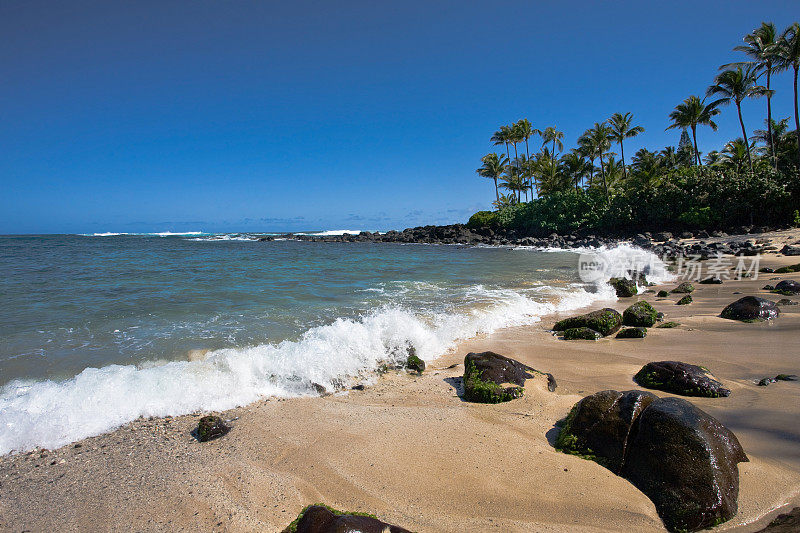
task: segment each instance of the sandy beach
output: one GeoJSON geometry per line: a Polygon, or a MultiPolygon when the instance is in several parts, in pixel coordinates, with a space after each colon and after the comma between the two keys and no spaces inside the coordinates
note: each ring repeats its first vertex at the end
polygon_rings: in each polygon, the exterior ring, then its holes
{"type": "MultiPolygon", "coordinates": [[[[368,388],[316,398],[268,399],[220,414],[234,427],[226,437],[202,444],[190,435],[202,413],[180,417],[134,421],[114,431],[52,451],[42,450],[0,458],[0,529],[7,531],[281,531],[305,505],[321,502],[342,510],[370,512],[387,521],[418,532],[494,531],[600,532],[605,531],[665,531],[652,502],[629,482],[597,464],[554,450],[555,425],[581,397],[605,389],[639,389],[631,377],[648,361],[677,360],[706,366],[733,393],[727,398],[689,398],[692,402],[719,419],[737,435],[751,462],[740,464],[739,514],[716,530],[750,532],[759,530],[780,511],[800,503],[800,383],[782,381],[763,388],[756,381],[780,373],[798,373],[800,306],[782,306],[780,318],[766,323],[741,323],[718,318],[721,308],[743,295],[757,295],[776,300],[782,297],[760,289],[772,279],[800,279],[798,273],[785,275],[760,274],[758,278],[697,287],[692,305],[676,306],[677,294],[660,300],[651,292],[610,305],[620,311],[638,299],[645,299],[681,326],[673,329],[650,329],[646,339],[563,341],[549,331],[557,317],[546,317],[534,326],[507,329],[462,343],[456,349],[431,362],[423,375],[389,371],[368,388]],[[497,405],[472,404],[459,398],[465,353],[492,350],[554,375],[559,388],[549,393],[544,377],[527,381],[524,398],[497,405]]],[[[760,266],[775,267],[799,262],[797,257],[764,256],[760,266]]]]}

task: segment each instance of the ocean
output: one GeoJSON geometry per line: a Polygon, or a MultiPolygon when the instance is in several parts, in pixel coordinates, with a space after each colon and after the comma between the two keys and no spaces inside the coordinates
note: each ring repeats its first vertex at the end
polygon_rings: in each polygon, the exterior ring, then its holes
{"type": "MultiPolygon", "coordinates": [[[[506,327],[533,324],[546,314],[577,309],[616,297],[604,279],[588,284],[578,277],[579,250],[374,243],[326,243],[291,240],[257,241],[261,234],[212,234],[186,233],[0,236],[0,454],[40,447],[53,448],[113,429],[140,416],[162,416],[227,409],[271,396],[319,395],[320,387],[332,392],[375,380],[379,366],[403,361],[412,348],[423,360],[431,360],[453,348],[458,341],[506,327]]],[[[593,251],[608,264],[622,264],[633,257],[651,259],[645,251],[625,245],[593,251]]]]}

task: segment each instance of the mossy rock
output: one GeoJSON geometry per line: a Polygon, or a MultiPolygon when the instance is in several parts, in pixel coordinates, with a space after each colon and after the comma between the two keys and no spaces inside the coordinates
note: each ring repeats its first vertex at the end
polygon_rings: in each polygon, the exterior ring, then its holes
{"type": "Polygon", "coordinates": [[[623,325],[627,326],[642,327],[652,327],[658,319],[658,313],[652,305],[645,301],[639,301],[624,310],[622,317],[623,317],[623,325]]]}
{"type": "Polygon", "coordinates": [[[675,294],[683,293],[687,294],[693,292],[695,289],[691,283],[687,282],[683,282],[669,292],[673,293],[677,293],[675,294]]]}
{"type": "Polygon", "coordinates": [[[707,368],[678,361],[662,361],[647,363],[634,377],[634,381],[643,387],[672,393],[687,396],[716,398],[730,396],[730,390],[723,387],[721,383],[712,376],[707,368]]]}
{"type": "Polygon", "coordinates": [[[425,370],[426,366],[425,362],[415,354],[410,354],[406,361],[405,366],[408,370],[416,371],[421,374],[425,370]]]}
{"type": "Polygon", "coordinates": [[[665,290],[659,290],[656,296],[660,298],[665,298],[669,296],[669,293],[665,290]]]}
{"type": "Polygon", "coordinates": [[[523,396],[525,380],[531,378],[535,370],[513,359],[491,352],[484,352],[480,353],[468,353],[463,363],[465,368],[463,377],[464,399],[470,402],[495,404],[512,400],[523,396]],[[510,384],[513,386],[506,386],[502,384],[510,384]]]}
{"type": "Polygon", "coordinates": [[[587,327],[579,327],[577,328],[572,328],[568,329],[563,332],[563,336],[564,340],[596,340],[602,337],[600,333],[594,330],[587,327]]]}
{"type": "Polygon", "coordinates": [[[678,322],[673,321],[669,321],[658,325],[655,327],[658,328],[669,329],[677,327],[680,325],[678,322]]]}
{"type": "Polygon", "coordinates": [[[773,271],[774,273],[783,274],[787,273],[800,272],[800,263],[796,264],[787,266],[776,269],[773,271]]]}
{"type": "Polygon", "coordinates": [[[197,439],[201,442],[205,442],[224,436],[230,431],[230,427],[218,416],[209,415],[200,418],[196,432],[197,439]]]}
{"type": "Polygon", "coordinates": [[[609,283],[615,290],[617,297],[631,297],[638,294],[638,289],[635,281],[627,278],[619,278],[613,277],[609,279],[609,283]]]}
{"type": "Polygon", "coordinates": [[[618,331],[622,324],[622,315],[614,309],[608,308],[598,310],[582,315],[565,319],[556,323],[553,328],[554,331],[565,331],[568,329],[585,327],[594,330],[604,336],[608,336],[618,331]]]}
{"type": "Polygon", "coordinates": [[[411,533],[409,530],[383,522],[372,514],[359,512],[345,512],[334,509],[322,503],[318,503],[305,507],[293,521],[284,529],[281,533],[332,533],[343,532],[386,533],[411,533]]]}
{"type": "Polygon", "coordinates": [[[647,331],[645,327],[628,327],[622,329],[617,333],[616,338],[621,339],[635,339],[645,338],[647,334],[647,331]]]}
{"type": "Polygon", "coordinates": [[[693,302],[693,299],[691,295],[687,294],[676,302],[676,305],[687,305],[693,302]]]}

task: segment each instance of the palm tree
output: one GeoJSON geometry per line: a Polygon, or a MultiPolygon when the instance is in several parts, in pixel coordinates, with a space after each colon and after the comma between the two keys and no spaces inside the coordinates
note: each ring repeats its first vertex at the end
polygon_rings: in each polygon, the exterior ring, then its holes
{"type": "Polygon", "coordinates": [[[795,22],[784,31],[781,37],[778,49],[779,59],[779,68],[784,69],[793,68],[794,78],[793,76],[794,98],[795,122],[798,149],[798,168],[800,168],[800,116],[798,113],[798,71],[800,68],[800,23],[795,22]]]}
{"type": "MultiPolygon", "coordinates": [[[[771,76],[774,71],[775,62],[780,60],[779,55],[778,39],[776,37],[776,30],[773,23],[762,22],[761,26],[743,38],[746,44],[735,47],[733,50],[743,52],[753,59],[750,63],[762,74],[766,74],[766,88],[770,92],[771,85],[771,76]]],[[[774,167],[777,168],[777,160],[773,135],[771,127],[772,122],[771,103],[772,93],[767,92],[767,106],[768,146],[774,167]]]]}
{"type": "Polygon", "coordinates": [[[716,150],[711,150],[705,157],[706,165],[710,166],[714,166],[718,164],[722,159],[722,154],[716,150]]]}
{"type": "Polygon", "coordinates": [[[643,132],[644,128],[640,126],[632,126],[633,118],[632,112],[623,114],[618,113],[614,113],[608,121],[611,131],[611,136],[613,140],[617,141],[620,147],[623,173],[623,178],[627,180],[627,172],[625,164],[623,141],[626,138],[631,138],[643,132]]]}
{"type": "Polygon", "coordinates": [[[506,168],[506,172],[502,177],[501,187],[515,194],[516,203],[520,203],[521,196],[520,194],[522,190],[524,190],[525,185],[521,176],[518,175],[513,172],[513,167],[509,165],[506,168]]]}
{"type": "MultiPolygon", "coordinates": [[[[531,137],[536,134],[541,135],[541,131],[535,128],[533,128],[531,122],[527,119],[522,119],[517,122],[516,127],[518,132],[521,137],[525,142],[526,151],[525,155],[527,160],[530,160],[529,146],[528,142],[531,137]]],[[[536,184],[537,190],[538,195],[538,184],[536,184]]],[[[528,185],[532,185],[530,181],[528,185]]]]}
{"type": "Polygon", "coordinates": [[[680,104],[670,113],[669,118],[673,123],[665,129],[682,128],[691,128],[695,154],[695,164],[701,165],[699,155],[697,144],[696,131],[698,125],[706,125],[712,128],[713,132],[717,130],[717,125],[711,118],[720,113],[716,107],[716,103],[706,105],[698,96],[692,95],[686,99],[680,104]]]}
{"type": "Polygon", "coordinates": [[[580,190],[580,182],[590,173],[590,167],[580,149],[572,149],[569,153],[565,154],[561,157],[561,165],[564,171],[574,182],[576,191],[580,190]]]}
{"type": "Polygon", "coordinates": [[[748,163],[751,173],[753,168],[749,144],[741,112],[741,103],[745,98],[763,96],[769,93],[766,88],[757,84],[757,72],[753,66],[739,66],[734,69],[725,70],[716,77],[713,85],[708,88],[707,96],[717,95],[722,96],[711,105],[727,105],[734,101],[736,105],[745,145],[747,149],[748,163]]]}
{"type": "Polygon", "coordinates": [[[498,210],[516,204],[516,199],[514,195],[500,194],[498,198],[495,202],[492,202],[492,205],[498,210]]]}
{"type": "Polygon", "coordinates": [[[599,158],[601,175],[606,201],[610,203],[610,198],[603,157],[609,151],[611,144],[610,140],[611,130],[605,121],[601,123],[596,123],[588,132],[590,145],[599,158]]]}
{"type": "Polygon", "coordinates": [[[578,139],[578,147],[577,149],[582,156],[590,160],[589,175],[589,187],[593,186],[595,166],[594,163],[596,157],[596,153],[592,144],[590,136],[590,130],[586,130],[578,139]]]}
{"type": "Polygon", "coordinates": [[[480,175],[480,176],[493,179],[495,184],[497,201],[499,199],[499,195],[498,180],[502,175],[508,161],[504,156],[494,153],[490,153],[481,158],[483,165],[475,171],[480,175]]]}
{"type": "Polygon", "coordinates": [[[750,150],[754,147],[746,145],[744,140],[742,138],[738,138],[726,144],[720,154],[720,161],[727,164],[735,169],[737,176],[740,175],[741,168],[744,166],[745,161],[749,161],[749,156],[750,150]]]}
{"type": "Polygon", "coordinates": [[[666,146],[659,154],[659,159],[662,166],[668,170],[672,170],[676,168],[678,164],[678,155],[676,150],[674,146],[666,146]]]}
{"type": "Polygon", "coordinates": [[[563,150],[563,143],[564,133],[551,126],[546,128],[541,134],[543,141],[543,146],[551,142],[553,146],[552,155],[555,156],[556,152],[556,145],[559,151],[563,150]]]}
{"type": "Polygon", "coordinates": [[[767,130],[754,130],[753,135],[753,140],[764,144],[769,150],[769,156],[777,158],[777,142],[788,130],[788,124],[789,118],[787,117],[779,121],[766,119],[764,121],[767,126],[767,130]],[[772,141],[774,148],[770,150],[770,142],[772,141]]]}
{"type": "Polygon", "coordinates": [[[511,136],[511,129],[507,126],[501,126],[499,130],[494,133],[490,140],[495,145],[505,145],[507,153],[506,156],[509,161],[510,159],[509,144],[511,136]]]}

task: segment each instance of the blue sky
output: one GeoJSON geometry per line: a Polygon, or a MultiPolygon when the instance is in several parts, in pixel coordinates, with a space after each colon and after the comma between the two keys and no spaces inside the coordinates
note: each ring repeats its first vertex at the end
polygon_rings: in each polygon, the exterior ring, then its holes
{"type": "MultiPolygon", "coordinates": [[[[251,231],[321,229],[390,229],[422,224],[465,221],[471,212],[489,207],[494,193],[490,182],[475,175],[481,155],[494,150],[488,139],[498,126],[526,116],[539,129],[553,124],[565,132],[567,149],[586,128],[616,112],[632,112],[647,132],[626,144],[626,154],[678,144],[679,131],[664,132],[669,111],[689,94],[703,94],[721,64],[741,58],[730,49],[763,20],[771,20],[781,29],[800,15],[796,1],[642,2],[405,2],[141,1],[134,2],[3,0],[0,4],[0,66],[0,233],[127,231],[251,231]]],[[[719,133],[704,128],[697,136],[703,153],[740,134],[735,108],[727,108],[719,118],[719,133]]],[[[775,81],[774,115],[782,118],[792,113],[791,76],[783,73],[775,81]]],[[[746,102],[743,113],[749,131],[762,127],[766,100],[746,102]]]]}

